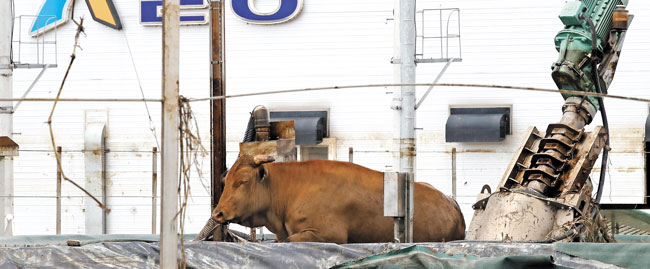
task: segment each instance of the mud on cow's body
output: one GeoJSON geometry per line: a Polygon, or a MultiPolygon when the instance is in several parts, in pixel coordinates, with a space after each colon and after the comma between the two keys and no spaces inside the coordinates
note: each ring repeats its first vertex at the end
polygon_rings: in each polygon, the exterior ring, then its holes
{"type": "MultiPolygon", "coordinates": [[[[368,242],[388,242],[393,240],[393,219],[383,216],[383,173],[350,163],[331,161],[316,161],[281,163],[272,163],[272,157],[258,156],[241,156],[226,175],[224,191],[212,217],[220,223],[232,222],[251,227],[266,226],[271,232],[275,233],[280,241],[313,241],[343,243],[368,242]]],[[[414,238],[415,242],[448,241],[463,238],[465,229],[464,219],[458,205],[453,200],[431,186],[420,183],[415,183],[414,238]]]]}

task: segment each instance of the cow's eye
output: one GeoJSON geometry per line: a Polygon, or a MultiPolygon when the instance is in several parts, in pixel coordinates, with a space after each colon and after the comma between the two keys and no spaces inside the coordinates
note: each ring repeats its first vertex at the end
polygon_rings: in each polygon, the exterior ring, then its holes
{"type": "Polygon", "coordinates": [[[248,181],[246,180],[244,181],[239,181],[234,184],[235,189],[236,188],[242,185],[244,185],[248,183],[248,181]]]}

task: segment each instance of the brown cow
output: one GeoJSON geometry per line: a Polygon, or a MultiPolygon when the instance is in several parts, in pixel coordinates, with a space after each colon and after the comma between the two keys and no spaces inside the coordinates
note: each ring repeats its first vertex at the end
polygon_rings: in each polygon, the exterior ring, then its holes
{"type": "MultiPolygon", "coordinates": [[[[291,242],[308,241],[343,243],[378,242],[390,242],[393,238],[393,218],[383,217],[383,173],[350,163],[324,160],[301,162],[272,163],[273,157],[259,155],[254,157],[250,156],[241,156],[235,163],[225,177],[225,188],[217,206],[211,216],[220,223],[234,222],[249,227],[259,227],[264,226],[277,235],[278,240],[291,242]]],[[[419,242],[448,241],[464,238],[465,224],[461,211],[455,201],[427,184],[415,183],[414,241],[419,242]]]]}

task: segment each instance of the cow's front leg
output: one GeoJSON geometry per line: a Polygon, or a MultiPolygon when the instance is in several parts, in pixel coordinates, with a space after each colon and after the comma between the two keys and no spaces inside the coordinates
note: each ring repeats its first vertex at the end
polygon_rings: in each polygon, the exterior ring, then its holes
{"type": "Polygon", "coordinates": [[[315,229],[306,229],[301,231],[300,231],[289,236],[287,239],[288,242],[325,242],[325,240],[320,236],[319,235],[317,230],[315,229]]]}
{"type": "Polygon", "coordinates": [[[327,242],[341,244],[347,243],[347,235],[345,231],[330,231],[326,233],[321,232],[319,229],[311,228],[307,228],[293,234],[286,239],[290,242],[327,242]]]}

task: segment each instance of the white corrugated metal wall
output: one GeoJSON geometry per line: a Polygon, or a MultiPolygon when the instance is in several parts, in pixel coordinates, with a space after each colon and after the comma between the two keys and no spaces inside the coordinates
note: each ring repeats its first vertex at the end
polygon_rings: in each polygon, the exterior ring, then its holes
{"type": "MultiPolygon", "coordinates": [[[[393,0],[369,1],[305,0],[304,10],[295,20],[277,25],[254,25],[243,22],[226,10],[227,93],[232,94],[292,88],[392,82],[393,0]]],[[[447,194],[451,194],[451,148],[458,148],[458,198],[468,224],[473,213],[470,206],[483,183],[496,186],[528,126],[544,129],[546,125],[559,120],[563,101],[559,95],[505,90],[457,88],[436,88],[418,111],[417,180],[430,183],[447,194]],[[450,105],[512,105],[513,134],[502,143],[445,143],[444,128],[450,105]]],[[[550,65],[557,57],[552,38],[562,26],[556,16],[565,1],[486,1],[420,1],[417,9],[460,7],[463,61],[451,65],[441,82],[500,84],[555,88],[550,76],[550,65]]],[[[108,233],[149,233],[151,228],[151,148],[156,146],[143,103],[59,103],[53,122],[57,143],[63,147],[64,170],[73,179],[83,183],[83,137],[86,111],[103,110],[108,112],[107,155],[108,205],[112,210],[108,218],[108,233]]],[[[160,97],[161,73],[161,27],[139,25],[139,1],[114,0],[125,29],[116,31],[93,21],[83,1],[76,2],[75,17],[84,16],[87,36],[81,38],[81,47],[67,81],[62,97],[101,97],[140,98],[141,94],[127,45],[128,41],[145,96],[151,98],[160,97]]],[[[330,110],[330,136],[338,138],[338,160],[347,161],[347,147],[354,147],[356,163],[378,170],[390,170],[392,130],[391,87],[275,95],[230,99],[227,108],[228,164],[235,160],[251,108],[260,103],[272,109],[325,108],[330,110]]],[[[14,115],[15,140],[22,146],[15,163],[15,234],[53,234],[55,225],[55,161],[52,155],[46,121],[52,103],[24,103],[14,115]]],[[[642,202],[644,173],[642,149],[643,128],[648,112],[648,104],[607,100],[612,137],[611,166],[603,202],[642,202]]],[[[611,93],[650,98],[643,89],[650,81],[648,61],[650,3],[633,0],[628,8],[636,17],[628,36],[611,93]]],[[[204,98],[209,92],[209,45],[207,25],[181,27],[181,95],[204,98]]],[[[63,76],[72,48],[75,25],[69,22],[58,30],[58,69],[49,69],[28,97],[53,97],[63,76]]],[[[63,233],[84,233],[84,216],[81,192],[64,182],[63,233]]],[[[197,232],[209,215],[209,191],[197,180],[193,186],[186,228],[188,232],[197,232]]],[[[39,70],[20,69],[14,72],[14,96],[21,96],[39,70]]],[[[192,104],[201,124],[205,146],[209,145],[209,108],[206,102],[192,104]]],[[[417,82],[432,82],[442,64],[419,64],[417,82]]],[[[35,14],[41,0],[16,0],[16,15],[35,14]]],[[[150,103],[149,107],[156,129],[160,129],[160,104],[150,103]]],[[[277,1],[257,0],[261,9],[272,7],[277,1]]],[[[210,160],[206,157],[204,174],[206,187],[210,160]]],[[[427,23],[428,27],[437,27],[436,23],[427,23]]],[[[426,88],[418,88],[419,97],[426,88]]]]}

